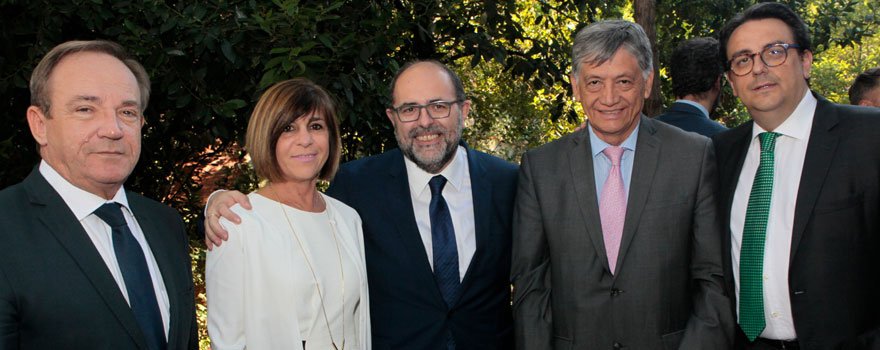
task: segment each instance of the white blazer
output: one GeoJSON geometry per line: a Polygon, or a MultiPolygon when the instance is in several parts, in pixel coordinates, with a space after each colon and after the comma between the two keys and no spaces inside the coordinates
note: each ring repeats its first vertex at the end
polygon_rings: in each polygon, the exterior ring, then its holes
{"type": "MultiPolygon", "coordinates": [[[[302,337],[298,323],[296,297],[292,297],[294,269],[292,252],[299,250],[294,248],[294,239],[287,228],[276,227],[263,217],[281,215],[281,206],[246,210],[237,205],[230,209],[242,218],[242,223],[237,225],[221,218],[221,223],[229,233],[229,241],[207,253],[206,272],[208,315],[208,330],[214,350],[236,349],[303,349],[302,337]]],[[[360,280],[359,329],[359,344],[363,350],[371,350],[371,333],[367,277],[364,259],[363,236],[360,217],[354,209],[328,196],[321,194],[325,200],[331,221],[339,236],[342,247],[350,257],[359,257],[356,268],[360,280]]],[[[250,198],[259,195],[251,193],[250,198]]]]}

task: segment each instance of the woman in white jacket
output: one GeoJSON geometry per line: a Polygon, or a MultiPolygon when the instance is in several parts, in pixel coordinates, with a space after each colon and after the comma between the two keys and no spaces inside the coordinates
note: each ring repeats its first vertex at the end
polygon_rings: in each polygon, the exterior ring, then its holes
{"type": "Polygon", "coordinates": [[[330,180],[337,169],[341,150],[339,133],[333,102],[325,90],[305,79],[298,78],[281,82],[268,89],[259,100],[249,122],[246,138],[246,147],[257,175],[268,183],[249,195],[253,210],[245,210],[237,205],[230,209],[242,218],[239,226],[221,218],[221,223],[229,233],[229,241],[208,253],[206,267],[208,314],[208,329],[213,349],[354,349],[370,349],[370,319],[361,220],[354,209],[317,191],[317,180],[330,180]]]}

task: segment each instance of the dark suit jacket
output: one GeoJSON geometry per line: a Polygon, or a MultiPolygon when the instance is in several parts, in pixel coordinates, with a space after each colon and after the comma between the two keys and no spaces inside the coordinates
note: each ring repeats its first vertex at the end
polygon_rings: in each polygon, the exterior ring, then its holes
{"type": "Polygon", "coordinates": [[[517,166],[500,159],[471,149],[467,149],[474,208],[477,249],[462,282],[459,297],[452,307],[447,307],[436,284],[415,220],[404,159],[400,151],[396,149],[382,154],[350,162],[341,166],[327,193],[357,210],[362,219],[371,306],[373,345],[374,350],[394,349],[435,350],[446,349],[447,335],[450,329],[458,349],[512,349],[512,323],[510,307],[510,286],[508,279],[510,269],[511,217],[516,187],[517,166]]]}
{"type": "Polygon", "coordinates": [[[684,130],[698,133],[705,136],[710,137],[720,132],[727,130],[723,125],[708,118],[697,108],[685,103],[677,102],[672,104],[666,112],[656,117],[655,119],[678,127],[684,130]]]}
{"type": "MultiPolygon", "coordinates": [[[[25,180],[0,192],[0,349],[147,349],[146,340],[116,282],[87,234],[64,201],[35,168],[25,180]]],[[[168,349],[198,349],[195,310],[187,236],[178,213],[173,209],[128,191],[127,198],[155,257],[168,292],[170,303],[170,326],[168,349]]]]}
{"type": "MultiPolygon", "coordinates": [[[[794,325],[802,349],[834,349],[838,347],[880,349],[880,238],[880,113],[877,109],[834,104],[817,95],[818,101],[797,195],[790,256],[789,287],[794,325]]],[[[726,233],[722,248],[728,293],[734,301],[734,282],[732,272],[729,222],[733,197],[751,138],[753,122],[749,122],[714,137],[720,172],[719,200],[720,214],[726,233]]]]}
{"type": "Polygon", "coordinates": [[[724,296],[720,252],[721,238],[714,197],[716,182],[714,153],[709,139],[642,116],[635,153],[622,238],[614,276],[610,273],[600,220],[590,142],[586,128],[527,152],[522,159],[514,218],[512,279],[514,286],[514,313],[517,349],[607,349],[611,348],[652,349],[725,349],[732,344],[734,326],[728,299],[724,296]]]}

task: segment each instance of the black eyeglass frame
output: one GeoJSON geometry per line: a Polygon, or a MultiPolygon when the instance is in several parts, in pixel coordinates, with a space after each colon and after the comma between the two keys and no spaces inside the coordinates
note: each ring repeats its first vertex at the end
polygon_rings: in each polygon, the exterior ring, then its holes
{"type": "Polygon", "coordinates": [[[801,49],[800,45],[788,43],[776,43],[765,46],[761,51],[750,53],[745,53],[737,55],[727,61],[727,69],[735,75],[738,76],[745,76],[753,71],[755,62],[754,58],[756,55],[760,57],[764,65],[768,67],[776,67],[784,64],[787,60],[789,48],[801,49]],[[777,47],[781,47],[783,49],[784,55],[783,59],[779,63],[771,65],[765,60],[764,54],[770,50],[777,47]],[[738,59],[745,56],[751,61],[748,71],[741,73],[737,73],[733,68],[733,62],[738,59]]]}

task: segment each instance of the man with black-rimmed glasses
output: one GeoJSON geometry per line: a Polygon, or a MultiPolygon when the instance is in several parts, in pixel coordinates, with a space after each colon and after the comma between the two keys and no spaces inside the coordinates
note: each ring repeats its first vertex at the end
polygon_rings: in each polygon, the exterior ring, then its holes
{"type": "Polygon", "coordinates": [[[727,227],[723,250],[727,291],[734,301],[731,306],[737,316],[737,349],[880,349],[880,298],[876,297],[880,282],[880,186],[880,113],[875,109],[833,104],[809,89],[809,79],[813,58],[809,33],[803,21],[786,4],[762,3],[750,7],[729,22],[720,33],[721,53],[733,91],[748,109],[753,120],[714,137],[720,177],[719,204],[722,219],[727,227]]]}
{"type": "MultiPolygon", "coordinates": [[[[400,149],[342,164],[326,193],[357,210],[363,222],[364,245],[369,287],[373,349],[452,350],[478,349],[499,350],[512,349],[512,320],[510,303],[511,223],[518,169],[516,165],[470,148],[461,141],[461,133],[471,106],[458,76],[446,66],[436,61],[416,61],[406,65],[397,72],[390,85],[391,103],[385,112],[393,126],[400,149]]],[[[220,244],[227,234],[218,230],[217,215],[236,221],[227,208],[247,198],[233,191],[214,195],[206,211],[208,243],[220,244]]]]}

